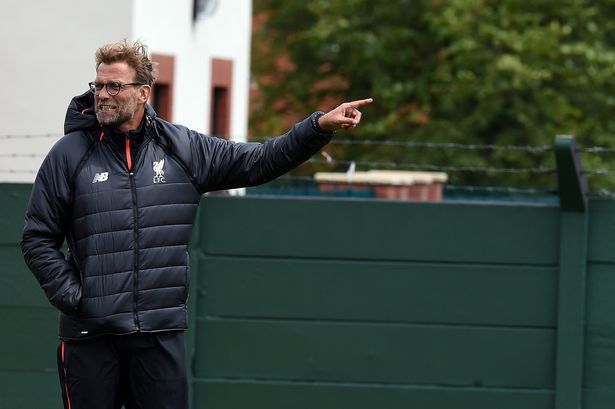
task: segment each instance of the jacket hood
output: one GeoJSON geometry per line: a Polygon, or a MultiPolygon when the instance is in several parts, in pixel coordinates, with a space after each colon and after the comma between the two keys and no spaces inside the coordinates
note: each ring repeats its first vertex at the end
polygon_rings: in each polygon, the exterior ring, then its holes
{"type": "MultiPolygon", "coordinates": [[[[99,124],[95,114],[94,99],[94,95],[90,90],[78,96],[75,96],[71,101],[68,107],[65,119],[64,128],[64,133],[67,134],[75,131],[89,129],[87,128],[99,127],[99,124]]],[[[154,109],[149,104],[145,104],[145,110],[146,116],[153,120],[156,116],[154,109]]]]}
{"type": "Polygon", "coordinates": [[[64,133],[67,134],[74,131],[81,130],[98,126],[98,121],[97,121],[94,109],[94,94],[90,91],[86,92],[73,98],[68,107],[65,119],[64,128],[64,133]]]}

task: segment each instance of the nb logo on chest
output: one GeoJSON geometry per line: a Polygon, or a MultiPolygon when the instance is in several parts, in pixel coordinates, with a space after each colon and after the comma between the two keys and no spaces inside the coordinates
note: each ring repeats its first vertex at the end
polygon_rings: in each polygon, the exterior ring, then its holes
{"type": "Polygon", "coordinates": [[[153,162],[153,171],[155,172],[155,176],[153,178],[153,183],[163,183],[167,182],[165,180],[163,166],[164,168],[165,159],[163,159],[157,162],[153,162]]]}
{"type": "Polygon", "coordinates": [[[108,180],[108,172],[103,172],[101,173],[96,173],[93,178],[92,183],[104,182],[108,180]]]}

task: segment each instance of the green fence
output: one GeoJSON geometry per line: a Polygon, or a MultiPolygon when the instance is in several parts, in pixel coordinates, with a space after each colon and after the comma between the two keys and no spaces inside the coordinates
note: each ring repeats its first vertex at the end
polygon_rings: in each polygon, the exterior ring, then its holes
{"type": "MultiPolygon", "coordinates": [[[[611,408],[615,399],[615,257],[615,200],[587,201],[569,140],[557,151],[562,204],[422,203],[360,199],[207,197],[202,201],[193,237],[190,340],[193,408],[213,409],[264,408],[317,408],[526,409],[611,408]]],[[[56,313],[46,302],[41,290],[22,262],[18,244],[29,186],[0,184],[0,264],[0,316],[4,325],[0,344],[0,408],[53,408],[61,406],[55,371],[56,313]]]]}

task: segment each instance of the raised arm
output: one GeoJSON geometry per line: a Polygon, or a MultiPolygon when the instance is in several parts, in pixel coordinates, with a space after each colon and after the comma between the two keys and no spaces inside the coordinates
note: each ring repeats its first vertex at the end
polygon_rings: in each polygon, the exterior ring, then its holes
{"type": "Polygon", "coordinates": [[[372,98],[344,103],[327,113],[316,112],[293,126],[288,132],[263,144],[255,143],[237,143],[204,135],[160,121],[163,133],[167,135],[172,149],[184,162],[202,192],[252,186],[267,182],[287,172],[307,160],[331,140],[335,130],[356,127],[361,119],[361,113],[357,108],[372,103],[372,98]],[[181,138],[176,137],[178,130],[188,136],[188,144],[183,143],[181,138]]]}

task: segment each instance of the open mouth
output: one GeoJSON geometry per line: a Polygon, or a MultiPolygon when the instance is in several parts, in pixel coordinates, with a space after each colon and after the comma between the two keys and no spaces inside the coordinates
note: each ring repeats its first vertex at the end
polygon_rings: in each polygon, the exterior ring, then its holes
{"type": "Polygon", "coordinates": [[[99,111],[111,111],[115,109],[116,107],[111,105],[101,104],[99,106],[99,111]]]}

